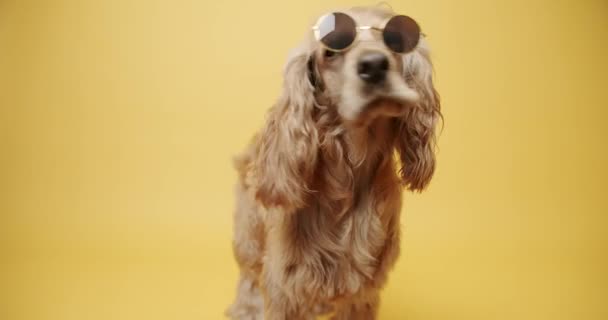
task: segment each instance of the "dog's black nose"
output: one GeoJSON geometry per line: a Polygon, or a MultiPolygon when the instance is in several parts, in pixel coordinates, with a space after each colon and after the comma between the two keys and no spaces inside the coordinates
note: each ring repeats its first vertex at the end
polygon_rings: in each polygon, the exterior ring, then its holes
{"type": "Polygon", "coordinates": [[[369,53],[362,56],[358,62],[357,71],[360,78],[366,82],[372,84],[378,84],[384,81],[389,65],[388,58],[384,54],[377,52],[369,53]]]}

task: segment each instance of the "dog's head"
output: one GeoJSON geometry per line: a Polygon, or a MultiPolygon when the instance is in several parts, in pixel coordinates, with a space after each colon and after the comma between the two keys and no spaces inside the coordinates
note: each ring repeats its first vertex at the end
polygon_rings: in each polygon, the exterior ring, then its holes
{"type": "MultiPolygon", "coordinates": [[[[377,8],[355,8],[342,13],[331,13],[329,18],[323,16],[318,24],[336,24],[322,27],[327,29],[325,38],[333,37],[331,27],[337,28],[354,23],[355,27],[354,41],[347,48],[337,51],[324,42],[339,42],[344,39],[317,39],[323,36],[318,34],[316,38],[309,39],[309,60],[312,65],[309,72],[320,102],[334,106],[345,121],[361,125],[369,124],[376,116],[387,116],[396,117],[404,114],[406,106],[415,106],[421,96],[413,83],[408,83],[407,80],[414,80],[412,61],[418,50],[415,46],[407,52],[395,52],[384,42],[384,27],[394,14],[389,11],[377,8]]],[[[334,37],[351,37],[346,30],[342,35],[338,34],[334,37]]],[[[424,43],[414,39],[422,47],[424,43]]],[[[315,29],[321,28],[315,25],[315,29]]]]}
{"type": "Polygon", "coordinates": [[[312,28],[304,42],[291,53],[285,68],[283,92],[278,102],[271,111],[269,122],[263,134],[258,170],[271,172],[258,191],[269,199],[278,199],[282,193],[305,194],[308,187],[306,183],[313,173],[321,139],[314,114],[319,114],[319,110],[332,112],[337,115],[344,128],[360,128],[368,126],[380,117],[393,119],[396,135],[395,149],[399,152],[402,164],[401,174],[404,185],[412,190],[423,190],[429,182],[435,169],[434,143],[435,139],[435,126],[440,116],[439,98],[432,81],[432,66],[426,41],[420,32],[418,24],[408,17],[392,20],[397,15],[391,11],[380,7],[365,7],[352,9],[323,16],[312,28]],[[402,35],[400,28],[409,28],[402,35]]]}
{"type": "MultiPolygon", "coordinates": [[[[324,36],[311,32],[305,41],[291,56],[288,64],[308,62],[308,77],[312,90],[304,93],[313,93],[320,104],[334,106],[344,121],[359,124],[368,124],[376,117],[381,116],[398,117],[407,114],[407,108],[426,107],[439,111],[438,98],[432,83],[432,66],[429,59],[429,51],[425,39],[420,35],[413,44],[413,48],[405,52],[396,52],[386,44],[384,30],[395,13],[380,7],[365,7],[347,10],[342,12],[349,17],[341,18],[339,13],[330,18],[337,28],[350,22],[336,22],[351,18],[356,26],[355,40],[344,49],[338,51],[327,46],[319,37],[324,36]]],[[[312,29],[319,29],[318,24],[328,24],[321,19],[312,29]]],[[[409,32],[420,31],[415,27],[409,26],[409,32]]]]}

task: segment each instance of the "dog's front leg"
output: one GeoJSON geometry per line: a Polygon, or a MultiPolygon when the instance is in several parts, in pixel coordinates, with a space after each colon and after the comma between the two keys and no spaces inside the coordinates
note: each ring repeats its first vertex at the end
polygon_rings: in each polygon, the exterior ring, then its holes
{"type": "Polygon", "coordinates": [[[289,310],[291,309],[287,300],[279,294],[278,294],[271,289],[269,291],[267,288],[264,298],[264,320],[285,320],[294,319],[294,315],[289,310]]]}
{"type": "Polygon", "coordinates": [[[349,301],[346,301],[337,305],[335,315],[330,319],[335,320],[373,320],[377,318],[379,303],[379,292],[375,290],[366,292],[364,296],[353,299],[349,301]]]}
{"type": "Polygon", "coordinates": [[[272,275],[264,274],[265,283],[263,288],[264,296],[264,320],[310,320],[314,319],[311,312],[313,310],[306,310],[296,302],[298,300],[293,296],[288,296],[294,293],[281,287],[273,280],[272,275]]]}
{"type": "Polygon", "coordinates": [[[296,288],[297,282],[293,275],[288,272],[287,262],[285,260],[287,254],[294,253],[284,246],[289,242],[288,238],[283,231],[289,229],[284,227],[293,221],[293,215],[277,215],[274,220],[269,220],[267,227],[268,232],[266,242],[266,247],[263,267],[261,277],[261,283],[264,300],[264,320],[307,320],[312,318],[305,316],[312,311],[305,309],[304,304],[305,299],[302,295],[298,295],[296,288]]]}

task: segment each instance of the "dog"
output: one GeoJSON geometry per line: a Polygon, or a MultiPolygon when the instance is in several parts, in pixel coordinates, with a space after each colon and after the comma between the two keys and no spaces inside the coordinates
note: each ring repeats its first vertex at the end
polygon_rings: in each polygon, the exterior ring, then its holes
{"type": "Polygon", "coordinates": [[[239,178],[236,190],[233,249],[241,273],[236,298],[225,314],[232,319],[298,320],[311,319],[324,313],[332,313],[335,320],[377,319],[379,294],[399,254],[400,240],[400,215],[403,190],[422,191],[429,184],[435,169],[436,124],[442,119],[439,96],[433,84],[433,70],[427,41],[414,20],[380,7],[357,7],[323,15],[311,29],[304,42],[291,52],[284,71],[283,92],[268,113],[264,127],[253,139],[244,152],[234,159],[239,178]]]}

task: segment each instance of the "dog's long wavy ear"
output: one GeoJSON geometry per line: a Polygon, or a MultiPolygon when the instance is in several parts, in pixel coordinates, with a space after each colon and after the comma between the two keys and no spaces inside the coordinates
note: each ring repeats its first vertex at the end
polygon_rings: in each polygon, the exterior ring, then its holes
{"type": "Polygon", "coordinates": [[[291,211],[303,207],[306,203],[311,190],[309,189],[317,160],[318,144],[318,134],[313,118],[313,110],[315,106],[315,99],[314,95],[316,76],[311,74],[314,64],[309,49],[303,47],[297,49],[291,54],[284,71],[284,80],[282,93],[274,106],[270,109],[265,126],[259,137],[255,161],[256,199],[268,207],[281,207],[286,211],[291,211]]]}
{"type": "Polygon", "coordinates": [[[420,96],[418,103],[407,110],[404,116],[399,121],[397,148],[402,166],[400,172],[404,185],[411,191],[422,191],[429,183],[435,171],[435,157],[436,125],[441,117],[439,96],[433,85],[433,69],[428,48],[422,40],[417,49],[404,57],[404,75],[408,84],[418,92],[420,96]]]}

